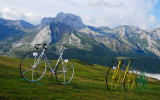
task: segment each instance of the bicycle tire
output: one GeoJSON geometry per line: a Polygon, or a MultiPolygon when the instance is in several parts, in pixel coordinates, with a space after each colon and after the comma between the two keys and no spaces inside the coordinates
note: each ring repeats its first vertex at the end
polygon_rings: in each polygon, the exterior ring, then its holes
{"type": "Polygon", "coordinates": [[[136,85],[137,89],[141,89],[142,83],[142,79],[141,75],[138,75],[136,81],[136,85]]]}
{"type": "Polygon", "coordinates": [[[128,91],[132,90],[134,85],[134,75],[133,70],[132,72],[131,70],[127,72],[125,76],[123,84],[125,85],[123,85],[125,90],[128,91]]]}
{"type": "Polygon", "coordinates": [[[40,59],[40,64],[35,65],[35,62],[40,53],[37,51],[32,51],[30,52],[29,52],[25,55],[24,56],[21,61],[20,63],[20,67],[19,68],[21,76],[27,81],[30,82],[35,82],[40,80],[44,75],[46,71],[47,65],[45,56],[42,57],[42,59],[40,59]]]}
{"type": "Polygon", "coordinates": [[[143,81],[143,88],[145,88],[146,90],[148,82],[148,78],[144,75],[143,78],[142,83],[143,81]]]}
{"type": "Polygon", "coordinates": [[[118,83],[120,79],[119,72],[118,74],[118,70],[116,67],[116,69],[112,67],[110,67],[107,72],[106,79],[106,85],[109,91],[110,90],[115,90],[117,87],[119,83],[118,83]]]}
{"type": "Polygon", "coordinates": [[[55,74],[57,80],[61,85],[65,85],[69,83],[72,79],[74,75],[74,66],[72,62],[73,61],[71,61],[67,59],[63,60],[61,60],[56,67],[55,74]]]}

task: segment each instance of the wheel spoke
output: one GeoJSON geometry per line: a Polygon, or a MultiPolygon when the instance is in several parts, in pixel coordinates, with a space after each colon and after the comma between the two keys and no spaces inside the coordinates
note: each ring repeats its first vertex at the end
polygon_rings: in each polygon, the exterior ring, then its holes
{"type": "Polygon", "coordinates": [[[65,73],[63,73],[58,76],[57,77],[57,78],[63,75],[65,73]]]}
{"type": "Polygon", "coordinates": [[[46,60],[42,60],[44,61],[39,62],[39,64],[40,64],[46,60]]]}
{"type": "MultiPolygon", "coordinates": [[[[34,53],[35,51],[31,52],[30,52],[25,55],[22,59],[20,65],[20,72],[22,76],[26,81],[33,82],[40,80],[43,76],[46,71],[46,69],[47,65],[45,56],[43,57],[39,56],[41,55],[38,56],[38,54],[35,56],[34,57],[34,53]]],[[[37,53],[39,52],[35,52],[37,53]]]]}
{"type": "Polygon", "coordinates": [[[67,67],[67,61],[66,63],[66,69],[67,67]]]}
{"type": "Polygon", "coordinates": [[[25,59],[23,60],[26,61],[31,67],[34,66],[25,59]]]}
{"type": "Polygon", "coordinates": [[[34,69],[33,67],[32,76],[32,82],[33,80],[34,73],[34,69]]]}
{"type": "Polygon", "coordinates": [[[35,67],[35,69],[39,70],[42,74],[44,73],[40,70],[38,69],[40,68],[35,67]]]}
{"type": "Polygon", "coordinates": [[[74,73],[74,68],[73,63],[70,61],[65,62],[65,60],[62,60],[59,64],[56,69],[56,73],[54,74],[56,74],[56,78],[59,83],[62,84],[66,84],[70,82],[73,77],[74,73]],[[69,71],[66,71],[70,69],[73,68],[73,70],[69,71]]]}
{"type": "Polygon", "coordinates": [[[67,69],[68,70],[74,66],[72,66],[67,69]]]}
{"type": "Polygon", "coordinates": [[[21,74],[23,74],[31,70],[33,68],[29,69],[26,71],[21,74]]]}

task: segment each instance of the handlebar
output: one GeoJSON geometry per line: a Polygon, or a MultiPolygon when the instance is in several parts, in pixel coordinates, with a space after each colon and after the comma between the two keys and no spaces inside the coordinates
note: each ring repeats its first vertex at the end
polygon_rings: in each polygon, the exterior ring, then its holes
{"type": "MultiPolygon", "coordinates": [[[[121,60],[122,65],[123,64],[123,60],[125,59],[114,59],[116,58],[112,59],[112,63],[114,63],[114,61],[119,60],[121,60]]],[[[131,57],[130,59],[129,57],[129,61],[132,61],[131,57]]]]}
{"type": "Polygon", "coordinates": [[[46,49],[47,49],[46,45],[48,44],[45,43],[43,44],[36,44],[35,47],[36,49],[40,49],[36,46],[40,45],[43,45],[43,48],[46,49]]]}
{"type": "MultiPolygon", "coordinates": [[[[36,44],[35,47],[37,49],[39,49],[37,46],[43,45],[43,48],[46,49],[48,48],[46,46],[48,45],[45,43],[43,44],[36,44]]],[[[62,45],[63,47],[67,48],[69,47],[63,44],[62,45]]]]}

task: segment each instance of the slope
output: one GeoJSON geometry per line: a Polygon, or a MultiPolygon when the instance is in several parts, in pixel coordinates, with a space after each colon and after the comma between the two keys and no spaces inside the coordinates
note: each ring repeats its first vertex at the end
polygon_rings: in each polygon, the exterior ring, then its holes
{"type": "MultiPolygon", "coordinates": [[[[105,82],[105,78],[106,70],[108,70],[108,68],[106,67],[93,64],[84,63],[84,62],[77,60],[73,60],[75,67],[75,74],[73,80],[67,85],[59,85],[54,76],[52,81],[50,78],[50,74],[48,69],[45,75],[39,82],[35,83],[30,83],[23,80],[20,75],[19,71],[19,67],[20,59],[16,58],[0,57],[0,70],[1,68],[0,77],[1,75],[0,82],[0,99],[77,99],[75,100],[82,99],[112,99],[150,99],[150,98],[154,99],[158,99],[160,96],[160,83],[156,80],[152,79],[152,82],[150,81],[147,89],[144,89],[138,90],[134,88],[134,90],[130,92],[126,92],[122,90],[118,91],[109,91],[106,89],[105,82]]],[[[56,61],[52,61],[53,64],[56,61]]]]}

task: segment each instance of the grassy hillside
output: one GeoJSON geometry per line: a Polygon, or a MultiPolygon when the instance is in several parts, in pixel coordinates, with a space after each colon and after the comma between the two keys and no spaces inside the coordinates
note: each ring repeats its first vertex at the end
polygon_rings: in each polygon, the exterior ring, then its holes
{"type": "MultiPolygon", "coordinates": [[[[83,99],[81,100],[88,99],[95,99],[99,100],[108,99],[160,99],[160,84],[157,80],[151,79],[149,80],[151,80],[148,84],[148,88],[146,89],[141,89],[139,90],[135,88],[130,92],[125,92],[124,90],[112,91],[107,90],[105,83],[105,78],[106,72],[108,68],[103,66],[91,64],[88,64],[77,60],[73,60],[73,62],[75,66],[75,73],[74,77],[71,82],[67,85],[60,85],[56,80],[54,75],[52,81],[50,78],[51,75],[48,68],[47,72],[43,78],[39,81],[35,83],[26,82],[26,81],[21,78],[19,71],[19,67],[20,59],[16,58],[1,57],[0,55],[0,99],[64,99],[68,100],[73,99],[71,100],[83,99]]],[[[54,62],[53,60],[52,63],[54,62]]]]}

